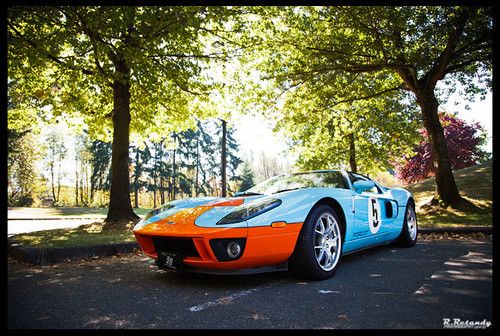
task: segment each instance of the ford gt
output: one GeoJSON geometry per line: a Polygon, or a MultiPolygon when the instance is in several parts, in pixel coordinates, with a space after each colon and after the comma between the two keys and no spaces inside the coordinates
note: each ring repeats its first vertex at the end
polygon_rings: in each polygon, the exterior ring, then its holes
{"type": "Polygon", "coordinates": [[[414,200],[410,192],[401,188],[388,188],[361,174],[337,170],[323,170],[279,175],[262,182],[243,192],[236,193],[231,197],[203,197],[174,200],[163,205],[147,214],[132,230],[140,247],[145,254],[154,259],[160,268],[165,269],[227,274],[264,272],[279,270],[290,270],[302,277],[319,280],[331,277],[338,267],[340,259],[347,254],[374,246],[393,242],[401,246],[410,247],[416,244],[418,231],[414,200]]]}

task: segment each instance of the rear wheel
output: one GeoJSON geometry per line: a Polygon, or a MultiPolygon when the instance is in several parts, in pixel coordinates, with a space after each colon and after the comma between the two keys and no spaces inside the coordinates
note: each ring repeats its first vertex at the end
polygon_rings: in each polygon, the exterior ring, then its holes
{"type": "Polygon", "coordinates": [[[334,210],[330,207],[325,205],[320,205],[312,211],[304,223],[299,236],[295,250],[289,261],[290,269],[296,274],[301,277],[318,280],[326,279],[331,277],[338,267],[342,249],[342,232],[340,222],[338,217],[334,210]]]}
{"type": "Polygon", "coordinates": [[[408,202],[406,209],[405,218],[403,223],[403,227],[400,235],[397,240],[398,245],[404,247],[411,247],[415,245],[417,240],[418,232],[417,218],[416,216],[415,207],[412,202],[408,202]]]}

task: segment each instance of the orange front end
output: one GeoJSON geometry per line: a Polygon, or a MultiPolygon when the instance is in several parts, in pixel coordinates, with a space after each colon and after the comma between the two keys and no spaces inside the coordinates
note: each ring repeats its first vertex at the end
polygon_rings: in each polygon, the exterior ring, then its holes
{"type": "Polygon", "coordinates": [[[279,226],[268,223],[264,226],[246,228],[214,227],[216,228],[201,227],[194,225],[195,219],[210,208],[201,206],[194,208],[181,210],[173,215],[142,227],[134,231],[137,241],[143,252],[154,259],[158,259],[158,250],[181,255],[183,266],[188,269],[207,270],[232,270],[243,269],[280,264],[287,260],[293,252],[299,233],[303,223],[289,223],[279,222],[279,226]],[[229,257],[230,253],[229,246],[233,241],[238,243],[241,248],[233,259],[229,257]],[[227,245],[228,252],[225,251],[227,245]]]}

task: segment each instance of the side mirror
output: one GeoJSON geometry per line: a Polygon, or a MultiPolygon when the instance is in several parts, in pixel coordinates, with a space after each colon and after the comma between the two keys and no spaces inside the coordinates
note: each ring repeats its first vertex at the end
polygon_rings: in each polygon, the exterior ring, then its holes
{"type": "Polygon", "coordinates": [[[353,183],[353,187],[357,193],[360,193],[366,190],[372,189],[375,185],[373,181],[363,180],[358,180],[353,183]]]}

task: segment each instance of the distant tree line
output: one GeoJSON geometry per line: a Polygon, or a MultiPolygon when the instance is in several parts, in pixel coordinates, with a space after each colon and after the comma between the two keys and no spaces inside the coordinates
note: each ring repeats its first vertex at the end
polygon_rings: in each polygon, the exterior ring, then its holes
{"type": "MultiPolygon", "coordinates": [[[[197,128],[178,132],[172,132],[154,142],[148,139],[138,143],[131,143],[129,159],[129,173],[131,184],[131,198],[133,207],[156,207],[174,199],[201,196],[222,196],[221,170],[221,125],[215,120],[197,121],[197,128]]],[[[25,147],[33,143],[27,141],[33,138],[31,133],[10,136],[9,185],[9,205],[28,206],[33,204],[35,195],[46,196],[53,205],[106,206],[109,201],[109,195],[111,184],[111,166],[112,144],[101,140],[92,140],[86,132],[76,135],[75,148],[74,187],[62,186],[61,181],[64,176],[61,167],[63,160],[68,159],[68,149],[62,137],[56,129],[52,129],[42,141],[46,144],[43,149],[46,172],[42,174],[37,173],[35,162],[42,159],[40,155],[32,160],[24,160],[32,152],[25,147]],[[38,176],[39,183],[50,185],[44,192],[39,191],[34,193],[33,180],[23,175],[18,177],[23,171],[38,176]],[[31,166],[29,171],[17,167],[31,166]],[[42,176],[46,174],[47,180],[43,180],[42,176]],[[21,158],[18,153],[25,153],[21,158]]],[[[238,144],[233,135],[235,129],[228,126],[226,134],[226,167],[228,179],[226,189],[229,193],[250,188],[254,182],[254,175],[247,162],[243,167],[240,175],[238,169],[243,162],[238,152],[238,144]]]]}

